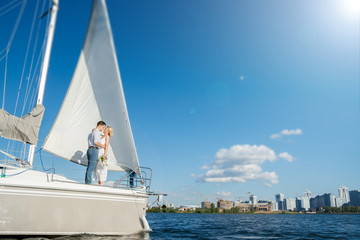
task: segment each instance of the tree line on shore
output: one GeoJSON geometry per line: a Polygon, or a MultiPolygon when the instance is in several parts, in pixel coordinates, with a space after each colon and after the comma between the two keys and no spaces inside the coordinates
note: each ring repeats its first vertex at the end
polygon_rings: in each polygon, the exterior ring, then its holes
{"type": "Polygon", "coordinates": [[[324,207],[324,213],[360,213],[360,206],[343,206],[341,207],[324,207]]]}
{"type": "MultiPolygon", "coordinates": [[[[217,214],[215,213],[230,214],[244,214],[255,213],[255,210],[253,206],[250,206],[250,211],[245,211],[247,212],[241,211],[239,207],[234,207],[230,209],[222,209],[216,208],[213,203],[210,208],[197,208],[194,210],[189,208],[185,210],[182,210],[174,208],[169,208],[164,205],[161,207],[154,207],[150,209],[147,210],[147,212],[156,213],[196,213],[207,214],[212,213],[217,214]]],[[[360,214],[360,207],[358,206],[343,206],[341,207],[323,207],[322,211],[319,211],[319,213],[353,213],[360,214]]],[[[284,214],[289,213],[295,213],[297,212],[283,211],[278,211],[273,213],[280,213],[284,214]]],[[[306,213],[303,210],[302,213],[306,213]]],[[[268,212],[268,213],[272,213],[272,212],[268,212]]]]}
{"type": "Polygon", "coordinates": [[[237,207],[236,207],[229,209],[224,209],[220,210],[219,208],[206,208],[208,209],[197,208],[194,210],[193,210],[189,208],[185,210],[182,210],[173,208],[169,208],[162,206],[164,207],[155,207],[147,210],[147,212],[160,213],[228,213],[226,214],[233,213],[254,213],[255,211],[253,207],[250,210],[250,212],[246,212],[242,211],[237,207]]]}

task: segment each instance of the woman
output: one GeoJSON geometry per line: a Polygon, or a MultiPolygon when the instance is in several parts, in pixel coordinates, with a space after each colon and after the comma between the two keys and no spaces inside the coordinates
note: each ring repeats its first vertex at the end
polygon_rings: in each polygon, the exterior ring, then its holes
{"type": "Polygon", "coordinates": [[[107,168],[108,162],[107,157],[109,142],[110,139],[113,135],[113,130],[111,126],[107,126],[103,133],[103,135],[100,142],[101,144],[105,145],[105,149],[103,148],[99,148],[98,153],[98,160],[97,165],[94,172],[95,172],[95,180],[99,182],[98,183],[99,185],[103,185],[103,184],[105,180],[106,182],[108,166],[107,168]]]}

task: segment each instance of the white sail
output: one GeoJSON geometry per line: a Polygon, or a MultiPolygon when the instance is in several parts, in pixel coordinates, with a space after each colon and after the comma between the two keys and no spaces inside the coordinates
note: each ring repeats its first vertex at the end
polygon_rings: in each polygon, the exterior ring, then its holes
{"type": "Polygon", "coordinates": [[[87,138],[89,134],[99,120],[105,121],[107,125],[111,125],[114,130],[114,134],[110,141],[109,151],[108,152],[109,170],[118,171],[134,170],[137,174],[141,176],[137,155],[130,125],[114,46],[111,28],[107,11],[106,5],[104,0],[94,0],[90,20],[84,45],[72,80],[61,108],[55,121],[43,145],[44,150],[70,161],[83,165],[87,165],[87,138]]]}

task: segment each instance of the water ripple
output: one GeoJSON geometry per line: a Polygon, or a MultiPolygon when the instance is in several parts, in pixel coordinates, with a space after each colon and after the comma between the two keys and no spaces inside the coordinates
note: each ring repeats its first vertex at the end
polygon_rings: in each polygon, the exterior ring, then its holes
{"type": "MultiPolygon", "coordinates": [[[[154,232],[130,236],[113,236],[77,235],[52,238],[56,240],[113,240],[118,239],[141,240],[159,240],[164,239],[168,240],[179,239],[222,240],[235,239],[288,239],[303,240],[338,239],[360,239],[360,215],[334,214],[326,214],[308,215],[300,214],[296,215],[258,214],[180,214],[150,213],[147,217],[148,221],[154,232]]],[[[46,240],[51,238],[24,238],[28,240],[46,240]]]]}

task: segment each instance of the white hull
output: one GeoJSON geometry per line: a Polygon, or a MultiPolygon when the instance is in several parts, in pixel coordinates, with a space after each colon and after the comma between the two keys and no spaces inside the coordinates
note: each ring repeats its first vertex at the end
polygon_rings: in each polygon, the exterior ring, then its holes
{"type": "MultiPolygon", "coordinates": [[[[16,176],[0,178],[0,235],[64,235],[84,233],[107,235],[124,235],[135,234],[144,231],[144,222],[146,210],[146,204],[148,196],[145,192],[91,185],[80,184],[75,182],[65,182],[63,177],[57,176],[58,181],[47,182],[46,173],[31,170],[16,176]]],[[[13,172],[8,169],[7,174],[13,172]]]]}

